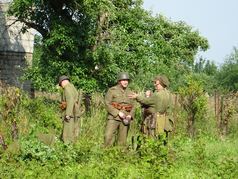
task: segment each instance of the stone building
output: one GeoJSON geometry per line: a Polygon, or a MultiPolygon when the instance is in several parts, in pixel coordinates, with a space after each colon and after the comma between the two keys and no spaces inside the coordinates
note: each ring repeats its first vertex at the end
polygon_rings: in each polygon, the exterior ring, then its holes
{"type": "Polygon", "coordinates": [[[31,91],[31,83],[28,81],[22,81],[21,78],[24,69],[30,65],[31,65],[33,52],[34,36],[34,31],[32,30],[25,33],[21,33],[20,31],[23,25],[22,23],[16,21],[16,18],[7,16],[6,12],[9,6],[10,0],[0,0],[0,80],[5,83],[11,85],[16,86],[27,91],[31,91]]]}

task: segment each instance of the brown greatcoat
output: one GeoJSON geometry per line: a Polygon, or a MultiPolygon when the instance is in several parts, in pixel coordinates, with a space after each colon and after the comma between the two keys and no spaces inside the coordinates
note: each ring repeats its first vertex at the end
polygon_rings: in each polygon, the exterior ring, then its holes
{"type": "Polygon", "coordinates": [[[72,83],[68,83],[63,89],[63,92],[61,97],[61,101],[66,104],[65,108],[61,110],[63,110],[63,119],[65,116],[69,116],[70,118],[70,120],[63,120],[63,127],[62,138],[64,142],[64,143],[68,143],[75,142],[79,134],[79,118],[81,114],[80,107],[80,96],[77,90],[72,83]]]}

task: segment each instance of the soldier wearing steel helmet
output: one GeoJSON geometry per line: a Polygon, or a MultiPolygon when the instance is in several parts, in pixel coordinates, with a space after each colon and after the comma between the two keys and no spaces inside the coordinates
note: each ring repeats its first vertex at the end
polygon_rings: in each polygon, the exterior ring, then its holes
{"type": "Polygon", "coordinates": [[[143,131],[146,135],[154,137],[158,135],[166,134],[167,135],[172,129],[172,125],[173,121],[172,116],[172,100],[171,95],[168,89],[166,88],[169,86],[169,82],[168,78],[164,75],[158,75],[153,80],[155,88],[155,92],[150,94],[151,95],[147,94],[147,96],[139,96],[138,94],[134,93],[131,95],[129,95],[130,98],[135,99],[141,104],[145,106],[145,117],[143,123],[144,130],[143,131]]]}
{"type": "Polygon", "coordinates": [[[62,92],[60,108],[62,109],[63,117],[63,124],[62,139],[65,144],[71,143],[75,142],[78,136],[79,129],[79,127],[80,107],[78,103],[79,97],[78,91],[77,90],[71,82],[70,84],[70,80],[68,76],[63,75],[59,77],[58,83],[61,88],[62,86],[63,92],[62,92]]]}
{"type": "Polygon", "coordinates": [[[116,133],[118,135],[117,138],[118,139],[117,144],[121,146],[125,146],[126,144],[127,136],[130,124],[130,121],[133,120],[134,113],[135,109],[134,104],[134,100],[128,98],[128,95],[132,93],[130,89],[128,88],[129,80],[130,80],[129,75],[127,72],[122,72],[118,74],[117,81],[117,85],[110,88],[107,92],[105,96],[105,101],[106,109],[108,113],[107,118],[107,123],[105,131],[104,145],[107,147],[113,145],[116,133]]]}

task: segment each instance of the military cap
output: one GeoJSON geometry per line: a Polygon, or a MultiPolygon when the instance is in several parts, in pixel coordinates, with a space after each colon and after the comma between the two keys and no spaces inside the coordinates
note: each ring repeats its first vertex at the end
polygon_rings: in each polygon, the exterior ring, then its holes
{"type": "Polygon", "coordinates": [[[127,72],[123,72],[119,73],[117,77],[117,81],[124,80],[130,80],[129,75],[127,72]]]}
{"type": "Polygon", "coordinates": [[[157,75],[154,79],[153,81],[158,81],[163,85],[161,86],[168,87],[169,86],[169,82],[168,78],[164,75],[157,75]]]}
{"type": "Polygon", "coordinates": [[[64,80],[70,80],[68,76],[62,75],[64,76],[60,76],[58,82],[58,83],[61,87],[61,82],[64,80]]]}

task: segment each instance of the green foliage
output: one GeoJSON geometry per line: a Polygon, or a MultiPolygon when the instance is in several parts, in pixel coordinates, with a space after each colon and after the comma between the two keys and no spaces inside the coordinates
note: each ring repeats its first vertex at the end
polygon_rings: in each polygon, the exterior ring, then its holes
{"type": "Polygon", "coordinates": [[[203,83],[199,76],[200,75],[188,75],[184,82],[184,86],[179,88],[179,94],[181,95],[181,99],[182,105],[183,105],[185,110],[193,116],[194,116],[195,121],[196,119],[198,120],[204,117],[206,109],[207,109],[207,97],[206,97],[204,92],[203,83]]]}
{"type": "Polygon", "coordinates": [[[227,91],[227,90],[232,91],[237,91],[238,89],[238,53],[238,49],[236,48],[234,48],[234,49],[230,55],[229,55],[225,61],[225,62],[221,67],[220,71],[219,72],[216,76],[218,81],[219,86],[224,90],[227,91]]]}
{"type": "Polygon", "coordinates": [[[205,135],[201,135],[197,138],[192,140],[189,138],[181,137],[183,138],[175,138],[176,141],[173,142],[173,149],[176,157],[173,162],[173,167],[169,168],[170,178],[233,178],[232,176],[236,175],[238,170],[234,167],[237,167],[237,163],[233,163],[237,161],[236,155],[237,149],[233,148],[237,146],[237,141],[232,143],[229,140],[225,141],[221,141],[215,137],[208,137],[205,135]],[[230,167],[227,171],[226,167],[230,167]]]}
{"type": "Polygon", "coordinates": [[[204,73],[206,73],[208,75],[214,75],[218,72],[218,68],[213,61],[211,62],[212,61],[207,61],[204,67],[204,73]]]}
{"type": "MultiPolygon", "coordinates": [[[[29,113],[30,114],[29,119],[30,121],[28,122],[35,121],[31,124],[33,128],[36,128],[40,131],[45,132],[49,132],[49,129],[54,129],[57,131],[59,131],[62,127],[62,125],[60,119],[60,115],[55,112],[55,111],[59,112],[58,103],[50,101],[44,98],[41,98],[30,101],[24,105],[25,111],[26,109],[29,113]]],[[[35,129],[34,129],[34,131],[38,131],[35,129]]]]}
{"type": "Polygon", "coordinates": [[[142,166],[151,172],[152,173],[148,176],[146,177],[153,178],[157,178],[162,176],[166,176],[168,168],[171,167],[169,161],[167,160],[168,158],[168,147],[164,145],[164,142],[166,139],[165,135],[162,135],[155,139],[151,138],[146,138],[142,139],[142,143],[139,149],[138,150],[139,155],[141,159],[140,164],[142,166]]]}
{"type": "Polygon", "coordinates": [[[24,120],[21,121],[22,114],[21,109],[21,102],[26,96],[26,94],[22,93],[21,92],[18,88],[5,85],[5,89],[4,87],[3,89],[0,83],[0,88],[2,96],[1,95],[0,102],[1,106],[0,107],[1,118],[0,119],[0,134],[4,136],[5,138],[5,142],[10,142],[11,140],[15,140],[18,136],[18,129],[13,126],[17,123],[23,124],[24,120]]]}
{"type": "Polygon", "coordinates": [[[237,176],[238,174],[238,169],[237,171],[238,164],[237,166],[238,160],[237,158],[224,158],[220,163],[218,166],[218,168],[217,175],[222,178],[232,178],[237,176]]]}
{"type": "Polygon", "coordinates": [[[199,74],[200,78],[201,81],[202,79],[204,86],[204,90],[210,94],[212,94],[213,93],[215,88],[217,88],[218,84],[217,79],[216,81],[216,76],[218,73],[218,68],[214,62],[212,61],[206,60],[201,57],[194,65],[193,70],[194,73],[199,74]]]}
{"type": "Polygon", "coordinates": [[[218,72],[218,68],[213,61],[206,60],[202,58],[200,58],[198,62],[195,63],[194,68],[194,72],[199,73],[204,73],[210,76],[214,75],[218,72]]]}
{"type": "Polygon", "coordinates": [[[205,95],[204,91],[203,86],[202,80],[201,80],[199,75],[193,74],[195,75],[188,75],[184,81],[184,85],[183,86],[179,88],[180,100],[181,104],[188,115],[187,119],[188,121],[188,131],[189,135],[193,136],[195,133],[195,122],[203,120],[206,116],[207,109],[208,99],[205,95]]]}

